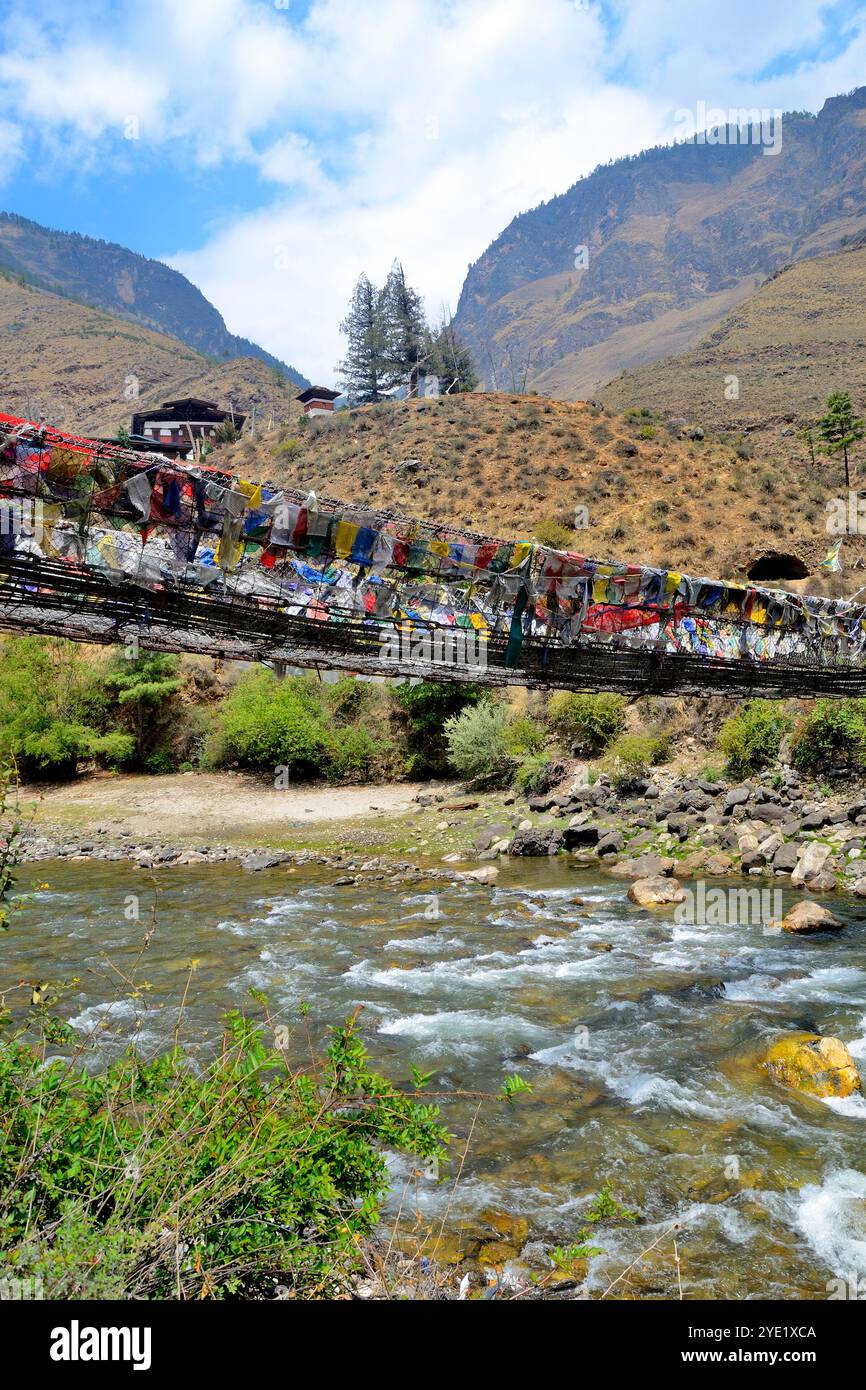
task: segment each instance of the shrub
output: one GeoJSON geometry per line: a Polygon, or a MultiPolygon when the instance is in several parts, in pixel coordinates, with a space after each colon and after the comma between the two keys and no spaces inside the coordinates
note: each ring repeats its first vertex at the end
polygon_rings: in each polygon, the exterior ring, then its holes
{"type": "Polygon", "coordinates": [[[718,745],[727,760],[727,771],[740,778],[762,770],[777,759],[782,737],[790,725],[790,717],[776,702],[757,699],[746,703],[738,713],[725,721],[719,732],[718,745]]]}
{"type": "Polygon", "coordinates": [[[101,726],[107,716],[106,698],[97,689],[83,657],[73,643],[30,637],[7,638],[0,652],[0,756],[4,761],[15,760],[23,777],[74,777],[79,760],[94,758],[113,766],[132,758],[136,742],[132,736],[116,730],[105,732],[101,726]]]}
{"type": "Polygon", "coordinates": [[[413,685],[406,681],[391,688],[391,695],[405,745],[405,770],[408,776],[441,776],[450,770],[445,728],[447,721],[470,706],[476,705],[484,692],[482,686],[470,683],[443,683],[423,680],[413,685]]]}
{"type": "Polygon", "coordinates": [[[622,789],[645,776],[649,768],[666,761],[670,754],[671,736],[663,731],[639,734],[622,734],[609,748],[604,760],[605,766],[615,787],[622,789]]]}
{"type": "Polygon", "coordinates": [[[819,700],[808,715],[799,723],[792,737],[792,762],[802,770],[813,773],[837,764],[859,769],[866,766],[866,701],[849,699],[845,700],[819,700]]]}
{"type": "Polygon", "coordinates": [[[460,776],[471,779],[476,777],[505,776],[511,772],[511,762],[505,744],[506,711],[503,706],[487,699],[446,720],[445,729],[449,764],[460,776]]]}
{"type": "Polygon", "coordinates": [[[545,736],[543,728],[529,717],[519,717],[509,720],[505,725],[503,731],[503,744],[507,753],[517,758],[527,755],[536,755],[543,749],[545,736]]]}
{"type": "Polygon", "coordinates": [[[514,787],[524,795],[533,795],[544,788],[547,778],[548,769],[552,760],[550,752],[546,751],[541,751],[528,756],[518,766],[514,775],[514,787]]]}
{"type": "Polygon", "coordinates": [[[535,525],[534,532],[535,538],[540,544],[555,550],[570,550],[574,542],[574,531],[553,518],[542,520],[535,525]]]}
{"type": "Polygon", "coordinates": [[[594,757],[600,755],[621,732],[625,722],[626,698],[615,694],[585,695],[557,691],[550,698],[547,709],[547,719],[554,731],[569,741],[576,755],[582,757],[594,757]]]}
{"type": "Polygon", "coordinates": [[[146,1062],[133,1051],[97,1075],[57,1057],[45,1063],[44,1048],[10,1041],[0,1049],[0,1259],[22,1279],[42,1277],[52,1297],[179,1298],[273,1297],[275,1283],[289,1286],[294,1296],[334,1295],[360,1259],[359,1242],[375,1228],[387,1182],[386,1152],[393,1149],[427,1158],[441,1155],[447,1136],[435,1106],[423,1105],[371,1071],[353,1022],[334,1030],[325,1058],[314,1072],[292,1072],[282,1053],[269,1047],[263,1030],[236,1013],[228,1014],[224,1043],[215,1060],[203,1069],[178,1050],[146,1062]]]}
{"type": "Polygon", "coordinates": [[[205,761],[216,766],[231,764],[257,770],[286,766],[292,776],[311,777],[324,770],[329,742],[329,730],[321,705],[308,681],[301,676],[279,680],[268,670],[258,670],[243,676],[228,698],[223,709],[220,729],[207,742],[205,761]]]}

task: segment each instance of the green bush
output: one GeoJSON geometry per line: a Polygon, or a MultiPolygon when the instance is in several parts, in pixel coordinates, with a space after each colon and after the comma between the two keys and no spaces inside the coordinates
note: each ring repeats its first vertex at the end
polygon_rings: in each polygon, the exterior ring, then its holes
{"type": "Polygon", "coordinates": [[[0,1047],[0,1262],[19,1279],[42,1278],[48,1298],[185,1298],[273,1297],[276,1284],[288,1287],[293,1296],[333,1296],[360,1261],[359,1241],[374,1229],[387,1185],[386,1152],[393,1149],[427,1158],[440,1156],[447,1137],[436,1107],[421,1104],[369,1070],[367,1055],[352,1023],[334,1030],[326,1056],[314,1072],[293,1072],[260,1028],[235,1013],[228,1015],[224,1046],[204,1070],[178,1050],[145,1062],[133,1050],[101,1074],[56,1058],[46,1063],[43,1048],[13,1040],[0,1047]]]}
{"type": "Polygon", "coordinates": [[[414,685],[406,681],[391,688],[391,698],[405,748],[405,770],[407,775],[414,777],[442,776],[450,770],[445,726],[448,720],[458,715],[466,708],[477,704],[484,692],[484,687],[471,683],[444,683],[422,680],[414,685]]]}
{"type": "Polygon", "coordinates": [[[551,754],[546,750],[529,755],[517,768],[514,775],[514,787],[524,795],[533,795],[541,790],[545,783],[549,766],[552,760],[551,754]]]}
{"type": "Polygon", "coordinates": [[[718,740],[719,748],[726,758],[728,771],[735,776],[742,777],[759,772],[769,766],[777,758],[782,737],[790,725],[790,717],[778,703],[757,699],[746,703],[738,713],[725,721],[720,730],[718,740]]]}
{"type": "Polygon", "coordinates": [[[545,738],[545,730],[530,717],[520,716],[507,721],[503,729],[503,743],[506,751],[511,757],[519,758],[529,755],[536,755],[543,749],[545,738]]]}
{"type": "Polygon", "coordinates": [[[621,789],[645,776],[650,767],[663,763],[670,757],[671,737],[667,732],[652,732],[640,734],[622,734],[609,748],[604,759],[605,770],[609,773],[614,786],[621,789]]]}
{"type": "Polygon", "coordinates": [[[809,773],[815,773],[836,765],[843,765],[853,769],[866,768],[866,701],[853,699],[841,700],[818,700],[808,715],[798,724],[792,736],[792,760],[797,767],[809,773]]]}
{"type": "Polygon", "coordinates": [[[109,715],[104,693],[98,690],[82,654],[73,643],[32,637],[7,638],[0,650],[0,757],[4,762],[15,761],[23,778],[72,777],[82,759],[96,759],[110,766],[120,765],[134,756],[135,738],[119,730],[102,728],[109,715]]]}
{"type": "Polygon", "coordinates": [[[460,776],[471,779],[478,777],[504,777],[510,774],[512,764],[505,745],[506,712],[503,705],[485,700],[446,720],[445,729],[449,764],[460,776]]]}
{"type": "Polygon", "coordinates": [[[243,676],[225,702],[218,728],[206,745],[205,761],[214,766],[231,765],[258,770],[272,770],[287,766],[290,775],[304,779],[322,773],[328,760],[329,730],[321,700],[305,677],[279,679],[268,670],[260,669],[243,676]]]}
{"type": "Polygon", "coordinates": [[[555,550],[570,550],[574,543],[574,530],[561,522],[551,518],[543,520],[537,523],[534,529],[535,539],[542,545],[555,550]]]}
{"type": "Polygon", "coordinates": [[[556,692],[550,698],[547,709],[547,718],[552,729],[569,743],[578,757],[596,757],[603,753],[624,728],[627,702],[623,696],[612,694],[591,695],[556,692]]]}

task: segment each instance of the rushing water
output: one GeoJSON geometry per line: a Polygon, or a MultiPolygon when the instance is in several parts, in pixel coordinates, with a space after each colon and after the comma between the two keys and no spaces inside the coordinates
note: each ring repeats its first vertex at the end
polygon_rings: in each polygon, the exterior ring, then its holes
{"type": "Polygon", "coordinates": [[[625,884],[546,859],[505,864],[494,889],[471,883],[429,885],[439,896],[366,878],[359,885],[338,887],[323,872],[279,869],[253,875],[229,865],[159,870],[158,927],[135,977],[151,987],[139,993],[125,983],[149,924],[153,890],[148,877],[120,863],[46,863],[32,868],[44,883],[0,948],[0,988],[18,979],[79,977],[63,1011],[110,1056],[134,1039],[145,1053],[156,1053],[171,1042],[191,958],[198,961],[184,1006],[182,1040],[207,1050],[228,1007],[255,1009],[248,990],[265,990],[276,1022],[289,1022],[299,1060],[309,1044],[297,1008],[305,1000],[314,1041],[361,1003],[364,1034],[378,1069],[405,1081],[411,1063],[435,1072],[436,1090],[496,1091],[508,1073],[519,1072],[534,1088],[513,1107],[464,1099],[445,1102],[457,1159],[472,1136],[461,1175],[413,1178],[407,1197],[403,1164],[394,1164],[394,1203],[457,1235],[478,1229],[482,1212],[493,1208],[527,1219],[530,1237],[565,1244],[575,1238],[588,1203],[603,1181],[645,1218],[641,1226],[607,1229],[588,1278],[590,1291],[602,1291],[639,1252],[658,1243],[614,1292],[666,1297],[678,1293],[673,1224],[683,1292],[686,1297],[827,1297],[828,1279],[866,1278],[866,1099],[819,1102],[782,1090],[747,1061],[771,1035],[792,1026],[840,1036],[866,1067],[866,908],[839,900],[833,907],[850,925],[837,937],[798,939],[750,925],[677,926],[671,909],[651,913],[628,905],[625,884]],[[131,892],[140,895],[141,920],[126,920],[131,892]]]}

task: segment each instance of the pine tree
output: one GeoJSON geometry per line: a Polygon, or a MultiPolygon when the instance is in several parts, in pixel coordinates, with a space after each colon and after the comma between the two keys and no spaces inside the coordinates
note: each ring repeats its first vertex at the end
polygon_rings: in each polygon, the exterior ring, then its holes
{"type": "Polygon", "coordinates": [[[441,393],[471,392],[476,389],[479,379],[470,350],[457,336],[450,316],[445,316],[433,337],[430,365],[431,369],[439,377],[441,393]]]}
{"type": "Polygon", "coordinates": [[[374,403],[382,399],[386,373],[385,342],[381,295],[363,272],[355,285],[347,317],[341,322],[340,329],[348,338],[347,354],[337,369],[341,376],[339,384],[346,392],[352,405],[374,403]]]}
{"type": "Polygon", "coordinates": [[[420,367],[427,361],[431,348],[431,336],[425,317],[420,294],[408,285],[401,262],[395,260],[387,278],[381,297],[382,316],[385,341],[386,375],[388,389],[408,383],[410,396],[416,394],[420,367]]]}
{"type": "Polygon", "coordinates": [[[850,487],[849,466],[849,450],[866,435],[866,423],[863,419],[854,417],[849,392],[836,392],[829,396],[827,402],[827,413],[817,423],[817,430],[822,443],[820,447],[821,452],[831,455],[842,453],[844,458],[845,476],[846,487],[850,487]]]}

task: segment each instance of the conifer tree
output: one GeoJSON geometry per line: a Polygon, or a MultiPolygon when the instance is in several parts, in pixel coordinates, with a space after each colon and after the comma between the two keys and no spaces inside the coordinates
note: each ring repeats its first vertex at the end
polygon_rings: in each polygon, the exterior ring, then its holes
{"type": "Polygon", "coordinates": [[[827,412],[817,423],[818,434],[822,442],[820,446],[821,451],[830,455],[843,453],[846,487],[850,487],[849,466],[849,450],[866,435],[866,422],[862,419],[854,416],[849,392],[834,392],[827,399],[827,412]]]}
{"type": "Polygon", "coordinates": [[[479,379],[470,350],[457,335],[450,315],[445,315],[433,338],[429,364],[432,372],[439,376],[441,392],[451,394],[474,391],[477,386],[479,379]]]}
{"type": "Polygon", "coordinates": [[[426,321],[420,294],[408,284],[401,263],[396,259],[389,273],[381,297],[382,320],[384,332],[387,382],[389,388],[404,384],[408,385],[410,396],[417,392],[419,369],[425,364],[431,350],[431,336],[426,321]]]}
{"type": "Polygon", "coordinates": [[[386,357],[381,295],[363,272],[356,282],[347,316],[339,327],[348,339],[346,356],[337,368],[341,378],[339,383],[353,405],[375,403],[383,398],[383,391],[386,387],[386,357]]]}

